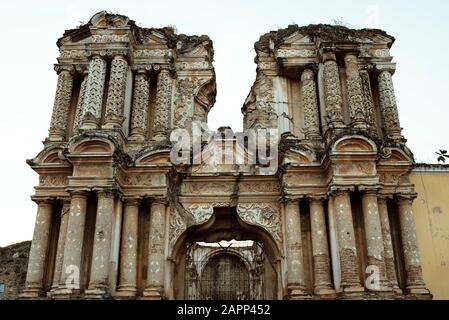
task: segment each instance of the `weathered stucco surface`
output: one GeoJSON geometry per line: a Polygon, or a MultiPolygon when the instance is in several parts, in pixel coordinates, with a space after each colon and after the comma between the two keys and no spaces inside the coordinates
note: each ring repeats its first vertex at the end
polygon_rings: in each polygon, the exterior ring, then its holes
{"type": "Polygon", "coordinates": [[[32,199],[39,205],[23,298],[85,299],[180,299],[205,293],[189,294],[189,249],[193,243],[250,240],[263,246],[261,264],[244,263],[244,258],[227,256],[217,264],[220,268],[230,262],[250,284],[260,283],[258,298],[289,299],[428,299],[432,297],[423,280],[412,204],[416,194],[409,176],[414,164],[413,155],[402,136],[392,80],[396,66],[390,53],[394,38],[379,30],[357,30],[327,25],[293,26],[264,34],[255,44],[256,78],[242,107],[245,133],[234,133],[231,128],[221,127],[215,135],[206,129],[207,116],[215,101],[216,89],[212,41],[206,36],[176,35],[171,28],[141,28],[126,16],[99,11],[87,24],[65,32],[57,42],[60,52],[56,66],[58,81],[49,133],[42,151],[27,163],[39,174],[40,180],[32,199]],[[259,134],[256,151],[243,138],[251,132],[259,134]],[[186,147],[180,156],[178,138],[187,138],[181,146],[186,147]],[[379,280],[379,285],[368,278],[371,273],[379,280]]]}
{"type": "Polygon", "coordinates": [[[415,187],[418,193],[418,197],[413,206],[416,224],[418,241],[421,256],[424,280],[433,294],[435,299],[449,300],[449,194],[449,166],[425,165],[418,165],[411,175],[411,180],[415,187]]]}

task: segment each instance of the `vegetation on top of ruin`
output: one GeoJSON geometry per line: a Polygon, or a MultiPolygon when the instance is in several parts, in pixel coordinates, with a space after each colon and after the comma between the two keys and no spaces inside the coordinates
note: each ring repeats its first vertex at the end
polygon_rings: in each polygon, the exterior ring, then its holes
{"type": "Polygon", "coordinates": [[[297,32],[309,37],[313,40],[317,38],[334,42],[353,42],[364,37],[382,36],[390,39],[389,47],[391,46],[396,39],[392,36],[388,35],[385,31],[378,29],[352,29],[340,24],[336,24],[332,25],[328,24],[311,24],[307,26],[299,26],[296,24],[290,24],[287,28],[279,29],[276,31],[271,31],[261,36],[254,46],[256,51],[269,52],[270,50],[270,41],[273,41],[275,47],[279,46],[284,40],[286,38],[297,32]]]}

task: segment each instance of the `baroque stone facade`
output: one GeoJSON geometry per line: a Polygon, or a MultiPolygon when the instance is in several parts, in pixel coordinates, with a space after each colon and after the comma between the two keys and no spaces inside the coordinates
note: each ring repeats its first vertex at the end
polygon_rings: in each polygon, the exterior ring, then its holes
{"type": "MultiPolygon", "coordinates": [[[[226,296],[259,299],[398,299],[411,298],[428,299],[432,297],[423,282],[412,207],[416,194],[408,176],[415,161],[401,133],[392,81],[395,66],[389,53],[394,38],[379,30],[352,30],[341,26],[314,25],[303,27],[293,26],[263,35],[255,44],[257,69],[256,80],[242,108],[245,129],[260,128],[278,129],[280,135],[276,170],[268,175],[261,164],[221,164],[213,157],[189,166],[173,163],[169,155],[173,146],[170,136],[174,129],[192,130],[194,120],[205,122],[216,95],[212,42],[207,36],[176,35],[172,28],[141,28],[126,16],[99,12],[85,25],[66,31],[59,40],[58,83],[49,136],[42,151],[27,163],[41,176],[32,199],[39,204],[23,298],[78,299],[181,299],[218,296],[202,287],[208,281],[222,281],[206,276],[213,266],[238,273],[251,289],[226,296]],[[234,250],[213,246],[223,240],[252,240],[250,248],[234,250]]],[[[204,142],[209,155],[215,155],[225,140],[237,149],[235,138],[216,138],[204,142]]],[[[249,152],[243,147],[244,159],[249,152]]]]}

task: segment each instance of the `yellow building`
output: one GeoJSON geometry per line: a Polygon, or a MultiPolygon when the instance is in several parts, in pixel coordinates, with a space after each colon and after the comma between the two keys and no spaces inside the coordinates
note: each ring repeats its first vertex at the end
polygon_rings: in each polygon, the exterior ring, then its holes
{"type": "Polygon", "coordinates": [[[449,165],[440,165],[418,164],[411,175],[411,180],[415,185],[416,191],[419,197],[413,202],[418,240],[422,263],[423,275],[427,286],[434,296],[434,299],[445,300],[449,300],[449,187],[449,165]]]}

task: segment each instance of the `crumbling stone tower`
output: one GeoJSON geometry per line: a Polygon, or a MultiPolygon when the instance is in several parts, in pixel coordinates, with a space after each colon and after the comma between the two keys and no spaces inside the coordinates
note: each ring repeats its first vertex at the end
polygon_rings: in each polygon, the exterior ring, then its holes
{"type": "MultiPolygon", "coordinates": [[[[58,82],[50,130],[42,151],[27,163],[39,174],[39,184],[32,199],[39,204],[23,298],[149,299],[202,297],[203,271],[228,260],[249,283],[257,283],[257,295],[250,293],[248,298],[281,299],[340,298],[432,298],[423,281],[412,208],[415,191],[407,176],[414,163],[401,132],[392,82],[395,67],[389,52],[394,38],[379,30],[353,30],[340,26],[313,25],[306,27],[293,26],[263,35],[255,45],[257,69],[256,80],[242,108],[245,129],[274,128],[280,131],[278,168],[274,174],[263,174],[259,164],[225,165],[218,163],[204,163],[188,166],[170,162],[171,143],[169,138],[173,129],[190,129],[194,120],[205,122],[216,96],[212,42],[208,37],[177,35],[172,28],[141,28],[125,16],[99,12],[85,25],[66,31],[58,41],[60,53],[56,67],[58,82]],[[252,249],[226,250],[220,247],[202,246],[197,243],[231,240],[253,240],[252,249]],[[366,282],[367,270],[374,270],[379,279],[377,287],[366,282]],[[195,262],[189,254],[194,251],[202,259],[195,262]]],[[[213,151],[221,148],[222,138],[216,137],[205,146],[213,151]]],[[[225,139],[234,146],[236,138],[225,139]]]]}

